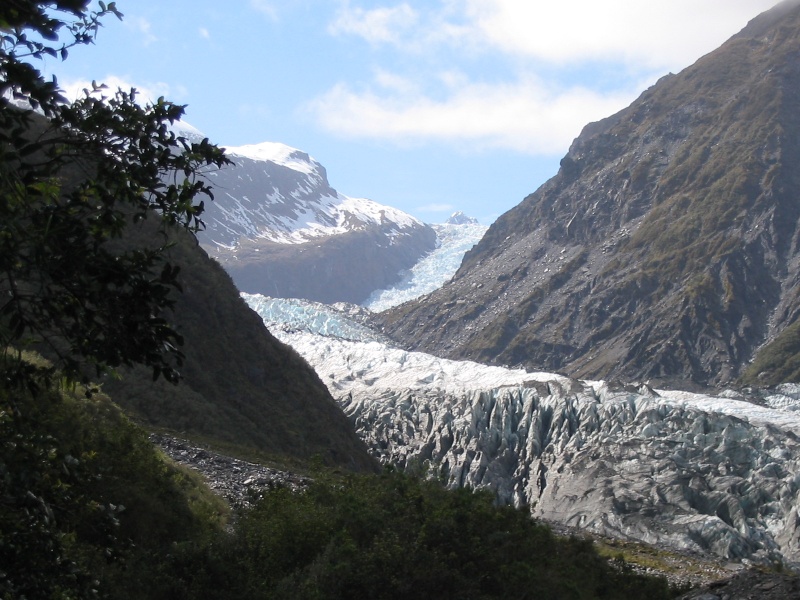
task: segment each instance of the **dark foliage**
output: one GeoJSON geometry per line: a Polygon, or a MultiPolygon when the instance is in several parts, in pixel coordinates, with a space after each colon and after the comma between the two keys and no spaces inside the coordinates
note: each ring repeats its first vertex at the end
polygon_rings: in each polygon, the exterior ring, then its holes
{"type": "Polygon", "coordinates": [[[596,554],[589,540],[556,538],[549,529],[534,522],[525,511],[493,506],[491,495],[463,489],[449,492],[435,482],[423,481],[393,471],[379,476],[353,477],[344,481],[319,481],[301,495],[282,488],[267,494],[253,510],[242,516],[232,537],[201,549],[174,555],[167,568],[173,581],[163,590],[151,590],[155,598],[259,598],[380,599],[635,598],[669,598],[671,593],[664,580],[638,576],[615,568],[596,554]]]}
{"type": "Polygon", "coordinates": [[[126,563],[165,553],[173,543],[201,537],[217,529],[227,512],[224,504],[201,485],[197,477],[170,466],[152,446],[143,431],[132,425],[106,397],[98,393],[87,399],[80,389],[72,393],[62,393],[34,374],[41,369],[29,365],[31,379],[38,381],[36,393],[0,385],[0,598],[92,598],[115,586],[124,575],[126,563]]]}
{"type": "Polygon", "coordinates": [[[194,204],[195,197],[212,195],[202,176],[202,169],[227,163],[224,153],[206,140],[194,144],[175,134],[169,126],[181,117],[184,108],[162,99],[141,107],[134,90],[106,95],[105,87],[94,84],[82,100],[67,106],[54,81],[46,81],[34,65],[45,55],[66,57],[68,47],[92,42],[102,16],[119,13],[112,2],[95,13],[87,10],[88,1],[35,2],[16,0],[0,7],[0,150],[0,298],[0,345],[4,348],[40,343],[70,378],[86,378],[86,364],[99,370],[140,363],[173,382],[179,378],[181,338],[164,316],[174,302],[169,292],[177,287],[177,268],[162,260],[165,247],[122,250],[114,243],[129,225],[148,217],[190,229],[199,228],[203,203],[194,204]]]}

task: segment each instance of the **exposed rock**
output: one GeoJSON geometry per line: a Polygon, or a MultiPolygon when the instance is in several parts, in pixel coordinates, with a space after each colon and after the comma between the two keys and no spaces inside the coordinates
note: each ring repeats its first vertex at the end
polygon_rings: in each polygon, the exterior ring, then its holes
{"type": "Polygon", "coordinates": [[[364,199],[351,198],[339,193],[329,185],[325,168],[304,152],[276,143],[228,149],[233,165],[209,174],[215,189],[215,201],[207,205],[203,217],[208,227],[197,235],[203,246],[230,274],[240,291],[277,297],[300,298],[322,302],[363,302],[375,289],[382,289],[399,280],[401,271],[411,267],[423,256],[435,248],[437,236],[431,227],[398,210],[364,199]]]}
{"type": "Polygon", "coordinates": [[[482,240],[466,257],[454,280],[432,295],[381,314],[379,320],[386,333],[407,347],[447,357],[566,373],[576,377],[645,380],[676,385],[717,384],[735,380],[751,360],[800,316],[800,170],[800,4],[792,0],[759,17],[720,48],[677,75],[666,76],[622,112],[586,126],[563,159],[558,174],[492,225],[482,240]]]}
{"type": "Polygon", "coordinates": [[[153,434],[150,440],[162,449],[166,455],[176,462],[188,466],[203,475],[209,487],[235,506],[245,507],[263,491],[277,487],[287,487],[295,491],[305,487],[311,482],[308,478],[292,473],[276,470],[257,464],[233,458],[202,448],[180,439],[153,434]]]}
{"type": "Polygon", "coordinates": [[[300,244],[282,244],[260,238],[242,239],[234,249],[220,248],[207,248],[212,256],[219,261],[230,274],[239,289],[244,292],[261,294],[273,297],[298,298],[327,303],[345,302],[358,304],[367,299],[374,290],[386,288],[400,279],[402,271],[411,267],[423,256],[435,247],[436,236],[434,231],[426,226],[407,230],[402,236],[395,237],[385,228],[370,224],[361,230],[347,232],[316,239],[300,244]]]}

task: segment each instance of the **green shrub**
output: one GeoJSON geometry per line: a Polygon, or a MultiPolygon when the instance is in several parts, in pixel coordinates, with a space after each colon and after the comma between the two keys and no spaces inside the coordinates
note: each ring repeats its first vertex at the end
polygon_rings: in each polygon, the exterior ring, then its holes
{"type": "Polygon", "coordinates": [[[448,491],[436,482],[420,480],[392,471],[379,476],[354,476],[344,480],[318,481],[301,494],[282,489],[270,492],[250,511],[241,517],[234,533],[218,543],[176,557],[170,567],[172,576],[183,581],[171,589],[192,590],[180,598],[400,599],[587,598],[668,598],[670,590],[664,581],[621,572],[596,554],[590,540],[556,538],[549,529],[533,521],[526,511],[494,506],[491,494],[463,489],[448,491]]]}
{"type": "Polygon", "coordinates": [[[124,577],[124,561],[139,561],[141,557],[161,554],[175,542],[198,539],[216,532],[225,519],[227,508],[196,477],[174,467],[151,445],[145,433],[133,424],[102,394],[87,396],[80,387],[64,392],[46,370],[30,366],[27,380],[35,389],[9,385],[7,375],[21,365],[7,358],[0,362],[0,480],[0,598],[89,598],[104,590],[111,592],[124,577]]]}

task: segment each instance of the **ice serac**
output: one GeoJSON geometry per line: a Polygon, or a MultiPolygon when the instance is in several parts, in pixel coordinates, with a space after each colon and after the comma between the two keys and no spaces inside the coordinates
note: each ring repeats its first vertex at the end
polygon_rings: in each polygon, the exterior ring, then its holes
{"type": "Polygon", "coordinates": [[[605,384],[595,387],[579,381],[538,381],[520,385],[455,392],[442,389],[373,390],[371,394],[338,391],[340,401],[373,451],[399,465],[430,462],[451,485],[493,489],[501,501],[530,506],[534,516],[598,533],[737,559],[798,562],[798,444],[796,434],[766,423],[751,422],[725,413],[725,406],[716,410],[657,396],[650,391],[605,384]]]}
{"type": "MultiPolygon", "coordinates": [[[[770,564],[776,560],[797,564],[800,559],[798,520],[800,449],[796,434],[800,420],[794,417],[793,430],[728,414],[728,410],[750,409],[731,400],[707,406],[680,399],[662,398],[647,388],[607,384],[594,386],[575,380],[536,380],[503,386],[454,390],[437,386],[436,371],[417,378],[418,385],[402,388],[353,389],[341,380],[331,381],[329,367],[327,384],[375,455],[396,465],[429,464],[451,485],[493,489],[501,502],[530,506],[533,516],[601,534],[736,559],[747,559],[770,564]]],[[[371,377],[369,369],[362,376],[371,377]]]]}
{"type": "Polygon", "coordinates": [[[278,143],[268,143],[225,148],[234,165],[209,174],[215,193],[215,201],[207,204],[203,217],[207,228],[198,235],[202,245],[231,275],[239,290],[277,297],[292,297],[327,302],[362,302],[375,290],[386,287],[399,279],[401,271],[410,267],[436,246],[436,234],[430,227],[401,211],[369,200],[349,197],[339,193],[329,185],[325,168],[304,152],[278,143]]]}
{"type": "Polygon", "coordinates": [[[660,381],[662,385],[715,384],[734,381],[754,363],[754,380],[771,382],[800,377],[800,371],[785,358],[799,354],[800,272],[800,74],[800,2],[785,2],[755,19],[739,34],[677,75],[667,75],[623,111],[585,127],[562,160],[559,173],[494,223],[449,284],[424,298],[380,314],[385,331],[408,348],[448,357],[569,373],[578,377],[660,381]]]}
{"type": "Polygon", "coordinates": [[[714,396],[651,388],[643,384],[579,380],[557,375],[443,359],[386,345],[362,326],[349,327],[347,310],[247,297],[248,303],[268,321],[272,331],[309,361],[376,457],[399,466],[428,465],[451,485],[493,489],[500,501],[528,507],[537,517],[607,535],[768,564],[778,561],[800,565],[800,385],[785,385],[769,392],[724,392],[714,396]]]}

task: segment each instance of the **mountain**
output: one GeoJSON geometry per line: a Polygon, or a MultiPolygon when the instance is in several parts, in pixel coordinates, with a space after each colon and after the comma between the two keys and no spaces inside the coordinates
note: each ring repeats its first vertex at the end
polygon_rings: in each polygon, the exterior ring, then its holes
{"type": "Polygon", "coordinates": [[[376,457],[402,468],[428,468],[450,486],[493,490],[499,502],[529,507],[535,517],[599,534],[737,561],[744,559],[764,564],[800,564],[798,472],[800,461],[800,385],[787,384],[774,389],[704,395],[612,381],[578,380],[559,375],[449,360],[393,347],[380,335],[363,326],[351,311],[313,303],[245,295],[248,304],[259,313],[275,334],[305,357],[318,373],[376,457]]]}
{"type": "Polygon", "coordinates": [[[329,185],[325,168],[307,154],[279,143],[266,143],[225,149],[235,165],[207,174],[215,189],[215,201],[207,204],[204,218],[207,229],[198,236],[203,246],[230,273],[239,290],[276,296],[303,298],[325,302],[363,302],[374,290],[386,287],[399,279],[399,273],[415,264],[418,259],[435,247],[436,233],[428,226],[398,210],[364,199],[352,198],[339,193],[329,185]]]}
{"type": "MultiPolygon", "coordinates": [[[[168,260],[180,267],[181,294],[177,294],[174,312],[167,316],[184,339],[185,362],[180,369],[183,379],[177,386],[153,380],[149,369],[122,370],[122,378],[104,381],[103,389],[113,400],[148,428],[156,428],[216,445],[247,456],[255,454],[284,464],[309,463],[317,456],[325,464],[363,471],[371,471],[375,467],[365,448],[315,372],[292,348],[279,341],[265,328],[261,319],[242,300],[229,275],[200,248],[193,236],[179,230],[169,231],[171,247],[168,260]]],[[[124,242],[142,248],[164,244],[163,231],[151,220],[145,220],[137,227],[129,226],[124,242]]]]}
{"type": "Polygon", "coordinates": [[[492,225],[480,243],[468,254],[452,281],[427,297],[383,313],[378,320],[386,333],[407,347],[446,357],[567,373],[578,378],[641,380],[687,386],[723,384],[745,375],[747,381],[800,380],[796,318],[800,315],[800,170],[800,2],[785,2],[751,21],[739,34],[677,75],[667,75],[621,112],[585,127],[562,161],[557,174],[492,225]]]}

